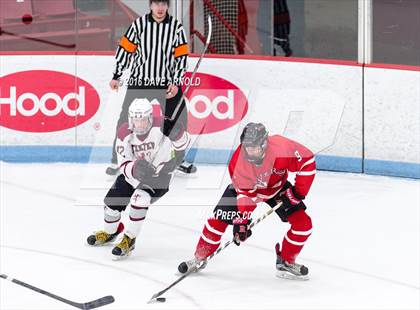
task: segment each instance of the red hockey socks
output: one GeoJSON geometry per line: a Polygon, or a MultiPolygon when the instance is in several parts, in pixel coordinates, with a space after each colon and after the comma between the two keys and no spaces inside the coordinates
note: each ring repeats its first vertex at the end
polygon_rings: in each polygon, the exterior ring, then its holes
{"type": "Polygon", "coordinates": [[[295,263],[295,259],[302,249],[306,241],[311,234],[312,230],[312,224],[311,219],[304,210],[299,210],[288,217],[288,221],[291,225],[290,229],[286,234],[282,242],[281,257],[289,263],[295,263]]]}
{"type": "Polygon", "coordinates": [[[213,218],[209,218],[204,227],[200,238],[196,248],[195,257],[199,259],[204,259],[210,255],[215,251],[216,251],[219,246],[221,242],[221,238],[225,231],[228,225],[224,222],[213,218]]]}

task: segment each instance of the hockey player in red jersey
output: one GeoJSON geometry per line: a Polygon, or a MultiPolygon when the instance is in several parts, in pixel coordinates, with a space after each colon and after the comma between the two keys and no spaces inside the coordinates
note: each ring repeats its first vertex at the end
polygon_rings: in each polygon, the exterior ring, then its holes
{"type": "Polygon", "coordinates": [[[136,99],[129,105],[128,116],[128,123],[122,124],[117,133],[116,151],[118,159],[120,174],[108,192],[104,200],[104,226],[103,230],[98,231],[88,237],[86,242],[90,245],[95,246],[111,243],[120,233],[124,232],[122,240],[113,248],[112,253],[116,259],[126,256],[134,249],[136,239],[141,229],[149,207],[160,198],[168,192],[172,173],[183,159],[184,151],[188,146],[190,141],[189,135],[182,126],[173,128],[169,137],[162,133],[162,121],[153,116],[153,106],[147,99],[136,99]],[[121,212],[127,209],[129,215],[125,229],[121,221],[121,212]]]}
{"type": "Polygon", "coordinates": [[[232,182],[225,190],[218,204],[213,211],[213,216],[207,220],[197,245],[194,259],[181,263],[178,268],[181,273],[185,273],[193,269],[201,269],[205,267],[206,258],[216,251],[220,244],[222,236],[229,225],[233,225],[233,234],[237,245],[246,240],[252,233],[247,227],[252,221],[250,217],[258,202],[265,202],[272,208],[282,201],[282,206],[275,211],[283,222],[288,222],[291,226],[284,237],[281,246],[277,242],[275,249],[277,258],[276,267],[279,276],[287,278],[297,278],[306,279],[308,274],[308,268],[295,262],[296,258],[302,249],[312,230],[312,224],[311,219],[305,211],[306,207],[303,202],[310,189],[316,173],[316,166],[313,153],[308,149],[299,143],[278,135],[269,136],[263,124],[249,123],[244,129],[240,138],[241,143],[232,156],[228,167],[232,182]],[[289,171],[296,173],[294,185],[287,181],[289,171]]]}

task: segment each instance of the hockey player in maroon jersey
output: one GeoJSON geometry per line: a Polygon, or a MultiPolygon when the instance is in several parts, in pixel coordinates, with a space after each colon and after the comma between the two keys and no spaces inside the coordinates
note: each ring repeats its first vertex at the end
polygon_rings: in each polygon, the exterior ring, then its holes
{"type": "Polygon", "coordinates": [[[190,142],[189,135],[180,124],[172,129],[171,134],[165,137],[162,131],[162,121],[153,116],[153,106],[147,99],[136,99],[129,105],[128,116],[128,122],[121,125],[117,134],[116,150],[121,173],[109,190],[104,200],[104,228],[87,237],[87,244],[95,246],[111,243],[120,233],[124,232],[123,236],[118,244],[113,248],[112,253],[116,259],[129,255],[135,246],[135,241],[141,229],[149,207],[160,198],[168,192],[172,173],[183,158],[183,152],[188,146],[190,142]],[[129,216],[125,228],[121,221],[121,212],[128,209],[129,216]],[[163,139],[163,143],[159,143],[163,139]]]}
{"type": "Polygon", "coordinates": [[[201,269],[205,267],[207,257],[216,251],[220,244],[222,236],[229,225],[233,225],[233,234],[237,245],[246,240],[252,234],[247,225],[252,222],[250,217],[258,202],[265,202],[272,208],[282,201],[282,206],[275,211],[283,222],[288,222],[291,226],[284,238],[280,247],[278,242],[275,246],[276,258],[276,268],[280,277],[306,279],[308,274],[308,268],[296,263],[296,258],[302,249],[312,230],[311,217],[305,212],[306,207],[303,202],[310,189],[316,173],[316,166],[313,153],[308,149],[299,143],[278,135],[269,136],[263,124],[257,123],[248,123],[244,129],[240,138],[241,143],[232,156],[228,167],[232,182],[226,189],[218,204],[213,211],[213,216],[207,220],[197,245],[194,259],[181,263],[178,268],[179,272],[184,273],[194,269],[201,269]],[[287,181],[288,172],[296,172],[294,185],[287,181]]]}

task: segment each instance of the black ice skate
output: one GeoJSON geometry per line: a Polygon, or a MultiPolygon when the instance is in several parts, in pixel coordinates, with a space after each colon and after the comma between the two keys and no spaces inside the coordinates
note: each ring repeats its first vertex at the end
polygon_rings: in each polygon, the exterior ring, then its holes
{"type": "Polygon", "coordinates": [[[111,176],[116,175],[119,173],[119,166],[115,164],[113,164],[108,167],[107,166],[106,173],[106,174],[111,176]]]}
{"type": "Polygon", "coordinates": [[[92,235],[90,235],[87,239],[87,243],[92,246],[99,246],[104,245],[111,242],[124,230],[124,226],[123,223],[119,223],[119,225],[116,232],[112,234],[108,234],[108,233],[104,231],[100,231],[96,232],[92,235]]]}
{"type": "Polygon", "coordinates": [[[294,263],[289,263],[282,258],[279,251],[279,246],[277,243],[276,248],[276,253],[277,257],[276,262],[277,276],[282,278],[294,280],[307,280],[309,279],[308,274],[308,269],[306,266],[294,263]]]}
{"type": "Polygon", "coordinates": [[[190,163],[183,161],[178,167],[177,165],[177,170],[183,172],[185,174],[192,174],[196,173],[197,169],[197,167],[190,163]]]}
{"type": "Polygon", "coordinates": [[[129,256],[134,249],[135,247],[135,242],[136,238],[131,238],[125,234],[124,234],[120,242],[114,247],[112,251],[112,255],[114,256],[114,260],[118,260],[125,257],[129,256]]]}
{"type": "Polygon", "coordinates": [[[193,259],[185,262],[182,262],[178,267],[178,271],[182,274],[184,274],[188,272],[196,272],[196,271],[204,269],[206,267],[207,263],[205,260],[201,260],[196,258],[193,259]]]}

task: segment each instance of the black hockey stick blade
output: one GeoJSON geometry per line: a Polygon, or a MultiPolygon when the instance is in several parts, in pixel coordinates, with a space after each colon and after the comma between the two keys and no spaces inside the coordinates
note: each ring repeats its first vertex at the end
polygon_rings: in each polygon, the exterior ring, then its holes
{"type": "Polygon", "coordinates": [[[112,303],[115,301],[114,297],[110,295],[85,303],[77,303],[73,306],[80,308],[80,309],[84,309],[86,310],[98,308],[112,303]]]}
{"type": "Polygon", "coordinates": [[[113,296],[107,296],[88,302],[84,303],[80,303],[74,302],[44,290],[26,283],[16,279],[9,277],[4,274],[0,274],[0,278],[7,280],[16,284],[27,288],[44,295],[60,301],[67,304],[80,309],[86,310],[93,309],[113,303],[115,300],[113,296]]]}

